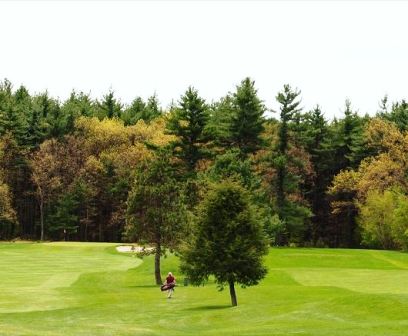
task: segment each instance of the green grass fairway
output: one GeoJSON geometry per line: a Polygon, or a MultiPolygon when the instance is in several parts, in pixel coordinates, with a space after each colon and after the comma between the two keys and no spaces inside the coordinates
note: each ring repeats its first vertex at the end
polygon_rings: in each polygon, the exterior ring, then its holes
{"type": "Polygon", "coordinates": [[[114,244],[82,243],[0,243],[0,335],[76,335],[244,335],[266,335],[377,336],[408,335],[408,254],[395,252],[363,250],[297,249],[272,249],[266,260],[269,270],[267,278],[258,286],[245,289],[237,288],[238,307],[230,308],[229,291],[218,292],[213,282],[201,288],[181,286],[184,278],[177,273],[178,260],[174,256],[163,259],[162,274],[172,270],[178,278],[180,286],[176,289],[174,298],[170,300],[154,284],[152,256],[142,261],[131,256],[117,253],[114,244]]]}

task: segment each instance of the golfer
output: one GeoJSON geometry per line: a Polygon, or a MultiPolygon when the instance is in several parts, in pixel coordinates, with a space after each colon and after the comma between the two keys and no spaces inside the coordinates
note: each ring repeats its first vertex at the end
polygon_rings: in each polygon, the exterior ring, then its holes
{"type": "Polygon", "coordinates": [[[165,285],[168,291],[168,298],[171,298],[174,291],[174,288],[176,284],[176,280],[172,273],[170,272],[169,271],[167,278],[166,276],[166,281],[164,285],[165,285]]]}

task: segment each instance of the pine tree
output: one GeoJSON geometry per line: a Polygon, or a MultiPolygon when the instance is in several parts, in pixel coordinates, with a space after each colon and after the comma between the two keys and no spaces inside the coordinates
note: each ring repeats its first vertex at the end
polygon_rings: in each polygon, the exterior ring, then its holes
{"type": "Polygon", "coordinates": [[[79,213],[80,205],[83,200],[82,190],[75,185],[72,191],[67,192],[60,196],[48,217],[47,221],[49,228],[50,233],[54,235],[58,239],[69,240],[69,235],[76,233],[79,226],[79,213]]]}
{"type": "Polygon", "coordinates": [[[122,115],[122,119],[124,120],[126,126],[127,125],[134,125],[138,122],[136,121],[143,119],[143,114],[146,107],[145,103],[141,97],[136,97],[138,98],[134,99],[129,107],[127,107],[122,115]]]}
{"type": "Polygon", "coordinates": [[[164,253],[166,248],[176,249],[183,233],[183,225],[186,220],[184,207],[181,196],[182,187],[176,178],[170,159],[170,154],[163,150],[156,152],[153,161],[146,166],[142,166],[138,171],[127,201],[127,218],[126,237],[129,239],[136,239],[140,242],[154,244],[155,248],[155,276],[156,284],[162,284],[160,269],[160,256],[164,253]]]}
{"type": "Polygon", "coordinates": [[[382,111],[377,114],[378,116],[382,118],[393,122],[397,125],[400,130],[407,131],[408,129],[408,103],[404,99],[399,102],[392,103],[391,111],[387,111],[387,106],[386,108],[387,100],[386,96],[382,101],[382,111]]]}
{"type": "Polygon", "coordinates": [[[61,109],[61,126],[64,134],[69,134],[73,132],[75,127],[75,120],[81,116],[90,117],[94,116],[95,111],[95,107],[93,104],[93,102],[88,95],[82,92],[78,93],[73,91],[68,99],[62,104],[61,109]]]}
{"type": "Polygon", "coordinates": [[[155,93],[153,96],[149,97],[146,106],[144,110],[144,114],[142,119],[148,122],[158,117],[162,114],[162,111],[159,105],[159,102],[157,97],[155,93]]]}
{"type": "Polygon", "coordinates": [[[276,99],[281,104],[280,113],[280,124],[279,128],[277,149],[278,157],[274,160],[277,164],[277,205],[278,209],[283,210],[286,198],[286,185],[288,172],[286,166],[288,159],[287,154],[289,143],[289,125],[295,113],[299,112],[298,107],[300,102],[296,100],[301,92],[297,91],[293,91],[289,85],[285,85],[284,90],[277,95],[276,99]]]}
{"type": "Polygon", "coordinates": [[[105,118],[105,117],[110,119],[115,117],[120,118],[121,116],[122,110],[122,106],[119,101],[118,102],[114,96],[114,92],[113,91],[109,91],[109,93],[103,96],[103,100],[99,103],[98,104],[98,117],[101,119],[105,118]]]}
{"type": "MultiPolygon", "coordinates": [[[[367,119],[362,118],[358,116],[357,112],[353,111],[349,100],[346,100],[345,105],[344,118],[338,121],[334,120],[330,126],[332,134],[331,149],[332,153],[331,170],[333,176],[338,174],[344,170],[348,170],[357,168],[362,160],[366,157],[370,155],[371,151],[366,145],[366,141],[364,137],[364,124],[367,119]]],[[[350,205],[337,211],[331,215],[326,235],[329,237],[330,245],[334,246],[349,247],[358,246],[357,243],[356,231],[357,225],[356,221],[357,209],[353,202],[354,193],[343,193],[340,195],[330,196],[331,201],[342,202],[350,205]]]]}
{"type": "Polygon", "coordinates": [[[310,155],[314,173],[313,179],[304,185],[305,192],[304,193],[310,204],[313,213],[312,222],[308,238],[315,244],[322,244],[325,236],[325,229],[327,225],[327,218],[330,212],[330,206],[326,191],[334,176],[331,170],[332,163],[331,160],[332,154],[330,133],[329,135],[328,125],[318,104],[314,109],[303,116],[304,131],[301,136],[303,146],[310,155]]]}
{"type": "Polygon", "coordinates": [[[31,114],[30,118],[28,122],[27,137],[27,145],[30,149],[34,149],[38,148],[42,141],[44,140],[45,136],[45,131],[40,118],[40,114],[38,110],[34,108],[31,112],[31,114]]]}
{"type": "Polygon", "coordinates": [[[351,109],[351,101],[346,100],[345,105],[344,118],[332,124],[335,137],[332,146],[335,154],[336,173],[343,169],[349,169],[356,168],[364,157],[365,157],[369,154],[365,154],[364,148],[365,144],[363,134],[364,119],[359,117],[357,113],[351,109]]]}
{"type": "Polygon", "coordinates": [[[12,84],[7,80],[3,81],[5,82],[0,83],[0,137],[8,132],[12,134],[14,138],[20,146],[24,144],[26,136],[26,121],[24,115],[18,107],[12,92],[12,84]]]}
{"type": "Polygon", "coordinates": [[[238,147],[243,155],[246,156],[254,152],[261,147],[262,141],[260,135],[263,130],[263,115],[265,111],[265,108],[261,100],[258,98],[254,83],[250,78],[245,78],[237,88],[235,93],[233,95],[233,112],[230,127],[230,132],[232,144],[238,147]]]}
{"type": "Polygon", "coordinates": [[[146,104],[140,96],[134,99],[131,105],[125,109],[122,115],[122,119],[123,119],[126,125],[135,125],[140,119],[148,123],[162,114],[162,110],[160,109],[158,100],[156,95],[152,95],[154,96],[149,97],[146,104]]]}
{"type": "Polygon", "coordinates": [[[192,284],[199,286],[212,275],[219,286],[228,285],[233,306],[237,306],[237,299],[235,289],[235,283],[244,286],[254,286],[266,275],[266,269],[262,264],[262,258],[267,252],[267,246],[261,225],[254,213],[247,192],[237,184],[227,180],[215,186],[210,190],[201,204],[197,219],[197,228],[192,240],[182,254],[181,270],[188,276],[192,284]]]}
{"type": "Polygon", "coordinates": [[[200,98],[196,89],[189,87],[179,102],[179,106],[174,109],[168,121],[167,126],[168,133],[177,136],[178,139],[172,142],[175,155],[183,161],[187,169],[188,174],[193,174],[198,161],[206,157],[207,151],[205,147],[209,140],[205,132],[205,130],[208,120],[208,111],[204,99],[200,98]]]}
{"type": "Polygon", "coordinates": [[[214,140],[214,144],[219,148],[216,148],[220,151],[226,148],[230,148],[232,140],[231,131],[231,125],[232,115],[235,113],[233,103],[233,99],[231,95],[227,95],[219,100],[219,101],[212,104],[209,108],[209,118],[208,123],[206,129],[210,137],[214,140]]]}
{"type": "Polygon", "coordinates": [[[289,153],[290,145],[290,133],[291,124],[295,116],[300,113],[298,97],[300,92],[292,89],[289,85],[284,85],[283,91],[278,93],[276,99],[281,104],[280,111],[280,117],[281,119],[278,132],[278,139],[275,151],[272,155],[272,164],[276,170],[275,191],[276,189],[276,210],[280,220],[284,225],[284,229],[277,241],[278,244],[286,244],[291,240],[297,240],[301,239],[305,228],[305,220],[311,216],[310,210],[299,202],[291,200],[288,196],[299,192],[299,176],[289,171],[289,167],[303,164],[289,153]]]}

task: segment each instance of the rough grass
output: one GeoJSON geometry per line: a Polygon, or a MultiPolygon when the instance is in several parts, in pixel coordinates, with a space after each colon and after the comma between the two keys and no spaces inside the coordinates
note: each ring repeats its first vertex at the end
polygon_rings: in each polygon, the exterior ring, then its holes
{"type": "Polygon", "coordinates": [[[79,243],[23,244],[3,242],[0,246],[0,335],[220,335],[299,335],[346,336],[407,335],[408,325],[408,254],[395,252],[362,250],[300,249],[272,249],[265,261],[269,269],[268,276],[259,286],[237,290],[239,307],[231,308],[228,291],[218,292],[214,283],[199,288],[182,286],[183,277],[177,274],[178,262],[176,256],[163,259],[163,274],[169,271],[175,272],[180,285],[175,292],[175,297],[170,300],[154,285],[153,260],[150,256],[142,261],[129,255],[120,255],[115,250],[115,244],[79,243]]]}

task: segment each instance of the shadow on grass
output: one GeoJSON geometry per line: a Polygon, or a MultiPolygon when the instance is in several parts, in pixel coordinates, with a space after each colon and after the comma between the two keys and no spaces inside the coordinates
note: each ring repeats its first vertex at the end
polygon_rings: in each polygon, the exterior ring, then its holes
{"type": "Polygon", "coordinates": [[[189,311],[199,311],[214,310],[218,310],[230,308],[233,307],[230,305],[209,305],[205,306],[201,306],[189,308],[184,309],[184,310],[189,311]]]}
{"type": "Polygon", "coordinates": [[[126,287],[130,288],[160,288],[160,286],[158,285],[133,285],[129,286],[126,287]]]}

